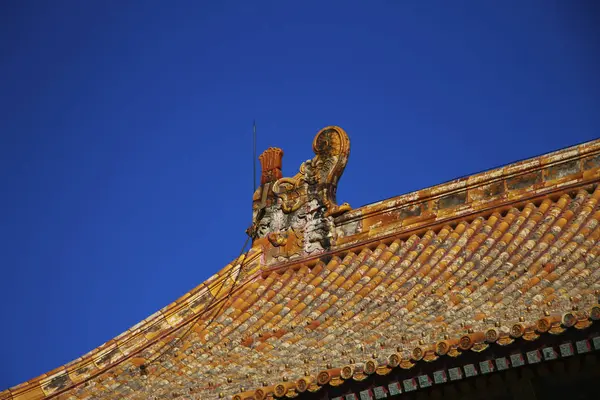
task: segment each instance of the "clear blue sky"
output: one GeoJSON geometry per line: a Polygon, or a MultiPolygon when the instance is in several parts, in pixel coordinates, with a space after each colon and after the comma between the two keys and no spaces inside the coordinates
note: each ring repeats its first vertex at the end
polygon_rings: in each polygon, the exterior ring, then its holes
{"type": "Polygon", "coordinates": [[[547,0],[485,1],[110,1],[5,1],[0,2],[0,267],[0,390],[47,372],[91,350],[181,296],[236,257],[251,216],[252,175],[251,140],[252,120],[257,119],[259,151],[272,145],[284,148],[284,176],[293,175],[302,161],[312,157],[311,142],[316,132],[326,125],[340,125],[351,135],[352,147],[349,163],[339,188],[338,199],[355,207],[599,137],[600,67],[599,2],[547,0]]]}

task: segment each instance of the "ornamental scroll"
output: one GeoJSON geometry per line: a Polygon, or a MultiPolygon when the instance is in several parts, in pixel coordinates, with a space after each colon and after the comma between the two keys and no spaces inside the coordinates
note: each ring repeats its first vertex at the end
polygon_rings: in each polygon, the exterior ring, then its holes
{"type": "Polygon", "coordinates": [[[331,247],[335,232],[333,218],[352,209],[347,203],[337,206],[336,197],[337,185],[347,163],[350,147],[350,142],[345,130],[335,126],[329,126],[318,132],[313,142],[315,157],[302,163],[299,173],[290,178],[282,177],[281,166],[283,151],[277,148],[269,148],[259,156],[262,168],[261,185],[253,195],[253,224],[248,233],[254,238],[253,246],[262,246],[267,265],[309,255],[325,252],[331,247]]]}

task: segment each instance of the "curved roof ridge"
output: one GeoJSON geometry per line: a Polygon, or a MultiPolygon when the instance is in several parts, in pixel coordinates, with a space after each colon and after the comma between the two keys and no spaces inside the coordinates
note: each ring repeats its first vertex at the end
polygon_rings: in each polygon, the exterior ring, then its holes
{"type": "MultiPolygon", "coordinates": [[[[39,376],[0,392],[0,400],[24,397],[29,398],[43,398],[51,396],[85,382],[109,370],[119,364],[135,356],[191,323],[196,323],[205,312],[209,312],[226,299],[229,290],[219,291],[220,287],[230,287],[233,283],[233,276],[236,272],[244,275],[234,290],[236,293],[258,276],[256,269],[261,253],[259,249],[250,249],[246,257],[239,256],[219,271],[174,301],[110,340],[85,354],[61,366],[39,376]],[[240,271],[240,259],[245,269],[240,271]]],[[[163,343],[156,353],[159,353],[169,343],[163,343]]],[[[135,361],[141,366],[145,360],[141,358],[135,361]]]]}
{"type": "MultiPolygon", "coordinates": [[[[280,250],[293,238],[290,232],[273,232],[255,241],[242,268],[239,258],[173,302],[106,343],[67,364],[0,393],[0,400],[57,397],[69,400],[101,396],[102,390],[125,397],[170,390],[182,396],[176,389],[161,386],[172,377],[195,398],[211,398],[219,392],[233,396],[241,383],[256,389],[273,376],[297,377],[300,368],[295,357],[302,354],[312,372],[295,382],[287,379],[259,390],[276,395],[311,390],[352,378],[360,380],[375,372],[383,374],[398,365],[408,369],[417,362],[472,349],[480,352],[491,343],[510,342],[522,337],[532,341],[546,332],[558,333],[569,327],[584,328],[600,317],[596,290],[600,291],[600,139],[354,209],[333,203],[334,196],[327,195],[329,216],[318,216],[328,223],[331,236],[320,238],[323,247],[315,251],[312,246],[280,250]],[[215,310],[221,305],[210,329],[194,327],[190,339],[177,344],[177,354],[154,366],[149,376],[140,378],[139,368],[176,339],[183,328],[215,310]],[[539,319],[522,319],[511,307],[534,303],[536,313],[546,301],[552,304],[539,319]],[[370,357],[361,355],[382,342],[399,347],[385,359],[377,351],[370,357]],[[506,324],[485,326],[492,310],[507,313],[506,324]],[[232,286],[234,274],[243,274],[231,298],[223,288],[232,286]],[[387,334],[376,329],[398,325],[413,327],[387,334]],[[559,292],[553,285],[570,281],[569,291],[559,292]],[[583,311],[571,310],[568,295],[583,311]],[[331,360],[310,358],[328,353],[331,360]],[[343,349],[345,340],[349,341],[349,350],[343,349]],[[356,363],[358,353],[364,362],[356,363]]],[[[296,213],[294,198],[280,183],[287,182],[294,191],[312,176],[310,168],[332,157],[339,164],[333,178],[327,177],[325,187],[333,191],[347,157],[347,137],[340,127],[329,127],[319,133],[313,145],[316,156],[294,179],[274,180],[276,202],[279,197],[296,213]],[[333,154],[325,144],[337,142],[340,152],[333,154]]],[[[255,221],[267,201],[255,193],[255,221]]],[[[310,212],[320,212],[308,202],[302,205],[310,212]]],[[[263,398],[253,389],[248,397],[263,398]]],[[[307,241],[314,227],[306,226],[307,241]]],[[[278,163],[272,172],[278,178],[278,163]]]]}

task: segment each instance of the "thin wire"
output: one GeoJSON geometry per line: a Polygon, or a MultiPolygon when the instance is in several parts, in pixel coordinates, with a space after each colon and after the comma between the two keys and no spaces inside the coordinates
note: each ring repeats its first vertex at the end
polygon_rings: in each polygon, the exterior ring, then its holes
{"type": "MultiPolygon", "coordinates": [[[[212,306],[217,299],[221,291],[225,285],[225,280],[229,278],[233,274],[234,268],[229,271],[229,274],[223,281],[212,301],[209,303],[199,315],[190,320],[190,326],[181,336],[175,339],[169,344],[165,345],[166,349],[158,354],[158,355],[143,365],[146,367],[154,363],[169,351],[173,349],[175,345],[183,340],[191,331],[196,325],[196,323],[212,306]]],[[[237,259],[239,260],[242,256],[244,256],[240,264],[239,271],[229,292],[225,299],[223,301],[220,308],[207,324],[204,329],[206,329],[212,324],[221,311],[227,301],[230,297],[242,274],[242,270],[248,254],[244,254],[244,250],[251,237],[248,235],[237,259]]]]}
{"type": "MultiPolygon", "coordinates": [[[[197,321],[206,314],[206,313],[212,306],[219,296],[221,291],[225,285],[225,281],[233,275],[235,268],[232,268],[227,275],[222,281],[222,283],[217,292],[210,303],[204,307],[204,310],[190,321],[190,325],[187,331],[168,345],[165,345],[166,349],[160,353],[145,365],[150,365],[160,358],[173,348],[173,347],[187,336],[195,326],[197,321]]],[[[230,291],[224,302],[229,298],[233,290],[234,289],[241,274],[247,255],[244,254],[244,250],[250,238],[248,236],[237,259],[238,260],[244,255],[244,257],[240,265],[239,272],[234,283],[231,287],[230,291]]],[[[205,329],[209,327],[214,320],[214,318],[207,324],[205,329]]]]}
{"type": "MultiPolygon", "coordinates": [[[[164,346],[165,349],[159,353],[159,354],[143,365],[144,368],[154,363],[175,347],[175,345],[183,340],[191,331],[195,327],[198,320],[206,314],[210,310],[217,300],[222,290],[225,285],[225,281],[231,277],[235,269],[232,267],[227,276],[223,278],[221,285],[209,304],[205,306],[201,313],[197,316],[190,320],[188,329],[180,336],[164,346]]],[[[240,263],[239,271],[227,295],[223,300],[219,309],[213,315],[206,325],[204,329],[208,329],[220,314],[223,308],[231,296],[239,281],[247,256],[244,252],[249,240],[254,238],[254,234],[250,234],[246,239],[241,249],[237,260],[242,259],[240,263]]],[[[256,190],[256,123],[254,119],[253,124],[253,185],[254,193],[256,190]]],[[[260,215],[257,219],[261,219],[260,215]]],[[[210,288],[207,294],[210,293],[210,288]]]]}
{"type": "Polygon", "coordinates": [[[254,119],[253,124],[253,194],[256,190],[256,140],[256,124],[254,119]]]}

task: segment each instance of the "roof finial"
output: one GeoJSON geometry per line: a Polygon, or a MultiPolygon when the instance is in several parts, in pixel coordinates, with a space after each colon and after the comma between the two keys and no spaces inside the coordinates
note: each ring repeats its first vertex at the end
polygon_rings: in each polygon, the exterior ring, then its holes
{"type": "Polygon", "coordinates": [[[346,133],[340,127],[330,126],[319,131],[313,141],[313,149],[315,156],[301,165],[297,174],[289,179],[282,176],[282,164],[283,150],[276,148],[269,148],[259,156],[262,168],[260,186],[253,194],[253,226],[250,232],[254,240],[253,245],[264,246],[266,265],[301,255],[316,254],[328,251],[335,240],[334,218],[350,210],[350,206],[346,203],[338,205],[336,201],[336,189],[348,159],[350,142],[346,133]]]}

